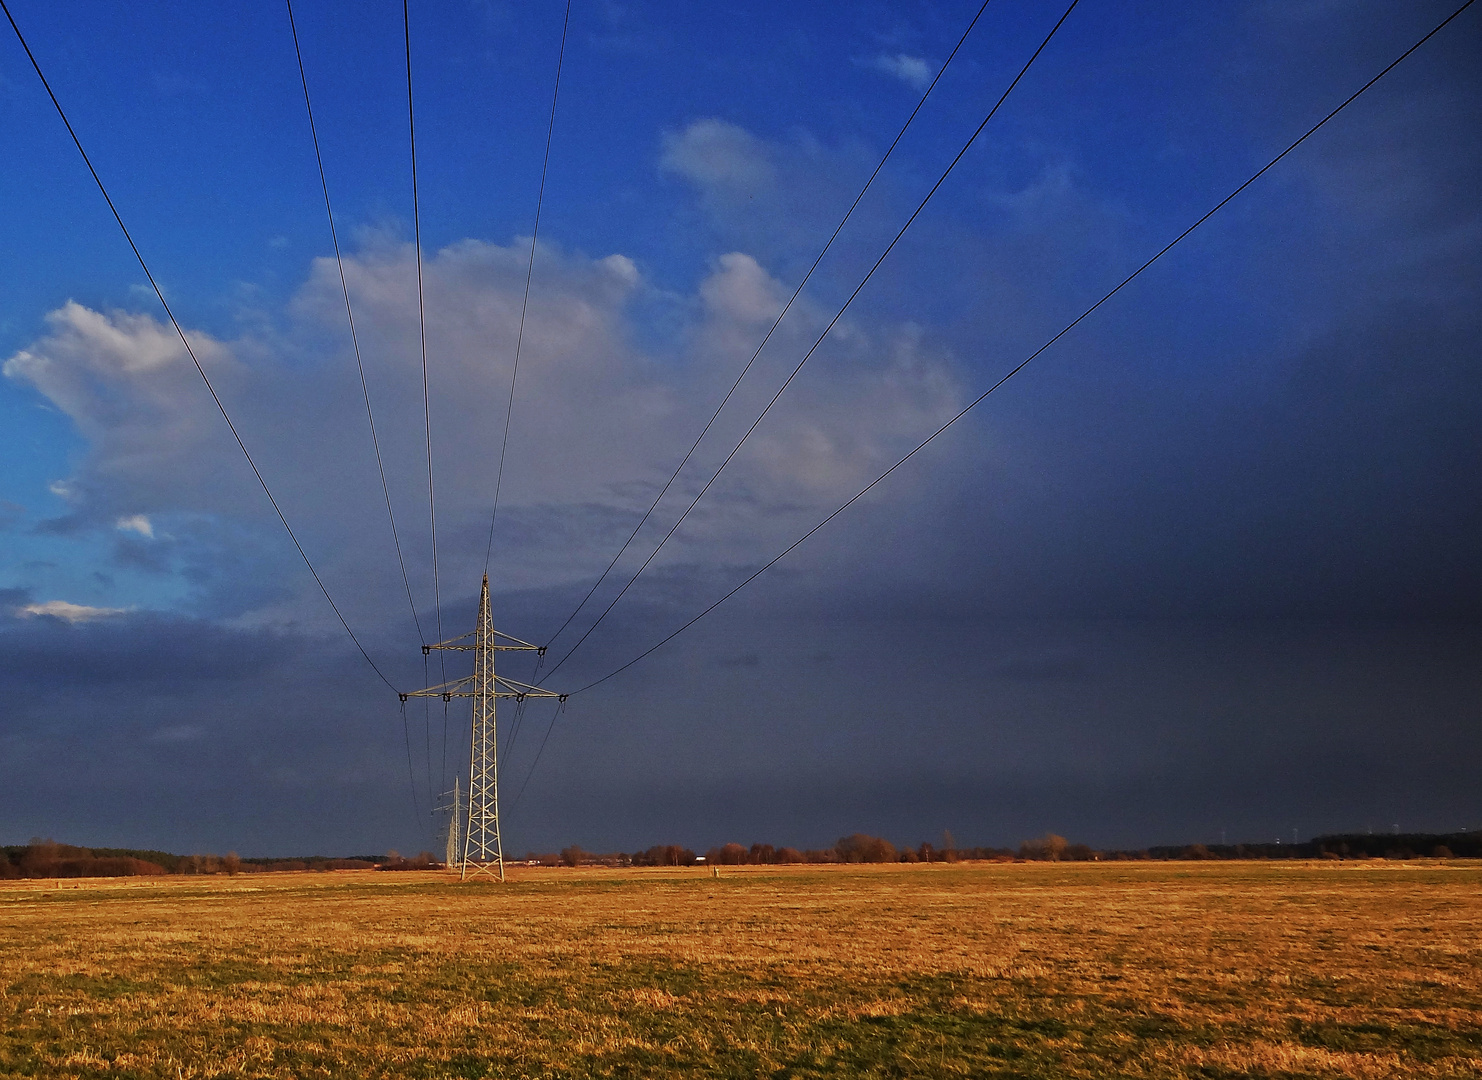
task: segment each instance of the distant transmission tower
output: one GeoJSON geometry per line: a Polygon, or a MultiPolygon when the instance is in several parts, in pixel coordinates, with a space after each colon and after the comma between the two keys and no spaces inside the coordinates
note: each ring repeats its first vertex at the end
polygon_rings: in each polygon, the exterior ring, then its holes
{"type": "Polygon", "coordinates": [[[445,839],[444,865],[449,868],[459,865],[461,849],[460,836],[460,822],[462,815],[462,796],[459,777],[455,776],[455,786],[451,793],[443,793],[451,796],[451,802],[446,808],[449,813],[445,839]]]}
{"type": "Polygon", "coordinates": [[[462,851],[454,852],[462,880],[485,873],[505,879],[498,806],[497,699],[552,698],[564,702],[568,696],[496,675],[495,656],[497,651],[534,651],[543,655],[545,649],[495,630],[491,620],[488,574],[484,575],[475,631],[434,645],[423,645],[424,655],[435,649],[474,652],[474,672],[470,676],[399,695],[404,703],[409,697],[441,697],[445,702],[459,696],[473,699],[468,806],[462,836],[462,851]]]}

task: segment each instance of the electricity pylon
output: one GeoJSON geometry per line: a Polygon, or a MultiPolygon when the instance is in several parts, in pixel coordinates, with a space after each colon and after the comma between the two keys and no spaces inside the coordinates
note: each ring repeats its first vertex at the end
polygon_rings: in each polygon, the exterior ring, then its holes
{"type": "Polygon", "coordinates": [[[444,795],[450,797],[452,802],[438,809],[448,811],[449,815],[445,836],[445,845],[444,866],[450,868],[460,865],[461,841],[460,822],[462,818],[462,795],[459,776],[454,775],[455,784],[451,793],[445,791],[444,795]]]}
{"type": "Polygon", "coordinates": [[[433,650],[474,651],[474,672],[470,676],[399,695],[404,703],[409,697],[441,697],[445,702],[459,696],[473,699],[468,806],[460,860],[460,881],[482,873],[497,874],[501,882],[505,879],[498,806],[497,699],[504,698],[522,702],[528,698],[552,698],[564,702],[568,696],[497,675],[494,662],[497,651],[534,651],[543,656],[546,649],[495,630],[491,619],[488,574],[484,575],[475,631],[434,645],[423,645],[424,656],[433,650]]]}

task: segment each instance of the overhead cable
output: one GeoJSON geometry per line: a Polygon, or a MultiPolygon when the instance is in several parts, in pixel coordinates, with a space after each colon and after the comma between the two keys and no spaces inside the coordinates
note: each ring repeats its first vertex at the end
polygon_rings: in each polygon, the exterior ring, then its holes
{"type": "Polygon", "coordinates": [[[335,615],[358,650],[376,675],[392,690],[397,690],[370,656],[341,612],[290,525],[187,338],[101,179],[4,0],[0,0],[0,10],[4,13],[108,207],[224,420],[294,546],[335,615]]]}
{"type": "Polygon", "coordinates": [[[758,358],[866,194],[869,190],[939,81],[975,26],[990,0],[983,0],[972,19],[920,98],[871,174],[841,219],[786,303],[741,371],[692,444],[621,547],[582,599],[548,640],[549,645],[569,626],[629,548],[687,464],[758,358]]]}
{"type": "MultiPolygon", "coordinates": [[[[409,139],[414,227],[414,245],[416,268],[420,348],[428,487],[429,522],[437,640],[444,640],[440,599],[440,582],[436,522],[433,454],[431,434],[426,328],[416,148],[411,46],[408,0],[403,1],[409,139]]],[[[424,740],[431,798],[430,702],[424,702],[424,740]]],[[[448,709],[444,702],[443,769],[445,773],[448,709]]],[[[440,674],[446,682],[446,660],[439,651],[440,674]]],[[[426,655],[424,651],[424,676],[426,672],[426,655]]]]}
{"type": "Polygon", "coordinates": [[[489,566],[507,448],[527,310],[542,207],[548,169],[570,13],[571,0],[567,0],[551,104],[547,135],[538,192],[524,291],[517,334],[517,338],[498,467],[484,568],[486,575],[489,566]]]}
{"type": "Polygon", "coordinates": [[[313,111],[292,8],[292,0],[285,0],[302,86],[312,141],[319,173],[330,233],[340,279],[349,329],[365,404],[368,423],[393,541],[411,613],[420,639],[422,633],[396,524],[372,409],[342,258],[313,111]]]}
{"type": "Polygon", "coordinates": [[[726,468],[851,305],[971,147],[1076,7],[1080,0],[1072,1],[1043,40],[888,245],[752,424],[662,539],[571,649],[553,667],[547,677],[552,676],[577,650],[612,610],[671,538],[726,468]]]}
{"type": "Polygon", "coordinates": [[[653,653],[692,626],[774,566],[787,555],[883,481],[1020,371],[1113,297],[1319,130],[1477,1],[1467,0],[1461,6],[1257,171],[1052,337],[999,379],[868,485],[811,528],[772,559],[660,641],[624,664],[568,695],[574,696],[600,685],[653,653]]]}
{"type": "Polygon", "coordinates": [[[419,330],[428,484],[430,533],[435,605],[437,640],[443,640],[441,616],[435,505],[435,489],[430,419],[430,408],[421,240],[420,235],[420,210],[418,185],[408,0],[403,0],[410,159],[414,222],[414,243],[417,279],[419,330]]]}
{"type": "MultiPolygon", "coordinates": [[[[393,542],[408,602],[420,642],[425,639],[421,629],[393,511],[386,474],[381,453],[350,299],[319,140],[291,0],[285,0],[289,24],[302,87],[308,120],[345,307],[348,325],[364,400],[372,445],[380,479],[393,542]]],[[[404,703],[401,711],[410,777],[413,771],[412,755],[404,703]]],[[[415,811],[417,805],[414,780],[412,780],[412,797],[415,811]]]]}
{"type": "Polygon", "coordinates": [[[545,749],[557,720],[565,710],[567,703],[564,699],[557,703],[532,763],[510,808],[511,811],[517,806],[537,767],[545,749]]]}

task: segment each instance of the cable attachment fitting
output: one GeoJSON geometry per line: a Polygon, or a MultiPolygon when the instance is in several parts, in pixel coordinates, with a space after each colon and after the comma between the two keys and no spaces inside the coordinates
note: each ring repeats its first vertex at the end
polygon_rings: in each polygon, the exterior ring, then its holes
{"type": "Polygon", "coordinates": [[[399,693],[398,695],[401,702],[404,704],[408,701],[409,695],[406,693],[399,693]]]}

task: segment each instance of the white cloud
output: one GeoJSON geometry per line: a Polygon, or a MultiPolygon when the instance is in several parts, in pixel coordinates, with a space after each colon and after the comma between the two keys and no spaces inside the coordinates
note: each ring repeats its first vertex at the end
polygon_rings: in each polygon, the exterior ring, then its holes
{"type": "MultiPolygon", "coordinates": [[[[47,335],[9,357],[0,368],[6,377],[32,385],[70,418],[90,445],[89,468],[51,486],[54,493],[78,506],[90,505],[95,515],[111,524],[148,498],[120,507],[110,496],[127,488],[157,484],[175,490],[194,488],[201,492],[221,485],[219,449],[230,440],[175,328],[149,315],[120,311],[98,312],[70,300],[46,316],[47,335]]],[[[203,333],[189,334],[197,356],[229,403],[235,396],[238,369],[229,349],[203,333]]]]}
{"type": "Polygon", "coordinates": [[[932,67],[925,59],[901,53],[892,55],[882,54],[863,62],[865,66],[900,80],[918,90],[924,90],[931,81],[933,74],[932,67]]]}
{"type": "MultiPolygon", "coordinates": [[[[687,297],[659,294],[623,254],[592,258],[542,244],[537,255],[502,493],[496,562],[504,587],[543,587],[587,576],[610,558],[626,523],[637,519],[752,352],[789,292],[749,253],[728,252],[687,297]]],[[[138,506],[203,524],[177,540],[177,564],[188,589],[240,594],[239,581],[264,578],[264,557],[279,558],[270,600],[251,601],[262,621],[313,619],[323,605],[287,548],[277,522],[183,352],[153,317],[68,305],[49,316],[49,333],[5,362],[8,377],[30,382],[75,420],[90,445],[72,480],[74,519],[149,537],[155,527],[138,506]]],[[[385,617],[400,587],[333,260],[317,260],[278,333],[222,343],[191,331],[245,440],[306,548],[357,625],[385,617]]],[[[795,535],[899,453],[903,437],[923,434],[958,398],[946,368],[908,327],[873,327],[845,318],[674,541],[674,556],[703,564],[749,559],[795,535]]],[[[442,581],[477,583],[487,530],[529,245],[517,239],[507,246],[469,239],[423,257],[442,581]]],[[[344,259],[387,477],[417,598],[431,606],[415,257],[410,246],[380,242],[344,259]]],[[[673,493],[694,492],[827,322],[805,298],[791,312],[673,493]]]]}
{"type": "MultiPolygon", "coordinates": [[[[743,250],[765,264],[782,264],[813,253],[838,224],[840,212],[851,203],[877,163],[881,147],[859,138],[845,137],[825,143],[797,126],[788,128],[785,134],[768,137],[714,118],[694,121],[683,129],[666,133],[657,167],[662,174],[683,178],[694,190],[709,225],[722,239],[716,251],[743,250]]],[[[889,172],[875,183],[873,195],[853,216],[848,236],[856,239],[873,225],[896,184],[889,172]]]]}
{"type": "Polygon", "coordinates": [[[59,600],[27,605],[18,609],[18,613],[25,616],[47,616],[61,619],[71,623],[86,622],[125,613],[127,609],[87,606],[59,600]]]}
{"type": "Polygon", "coordinates": [[[633,261],[626,256],[619,254],[612,254],[600,261],[615,278],[628,287],[633,287],[639,283],[639,272],[633,261]]]}
{"type": "Polygon", "coordinates": [[[679,174],[706,191],[732,198],[746,198],[770,187],[775,179],[775,171],[765,143],[743,128],[720,119],[708,118],[692,122],[681,132],[669,132],[664,135],[660,165],[664,170],[679,174]]]}
{"type": "Polygon", "coordinates": [[[135,514],[119,518],[115,523],[115,528],[121,531],[131,531],[148,538],[153,538],[154,532],[152,524],[147,516],[142,514],[135,514]]]}
{"type": "Polygon", "coordinates": [[[744,324],[766,324],[775,319],[785,303],[786,295],[781,288],[751,256],[740,252],[733,252],[721,256],[715,261],[713,274],[700,285],[700,297],[709,311],[744,324]]]}

